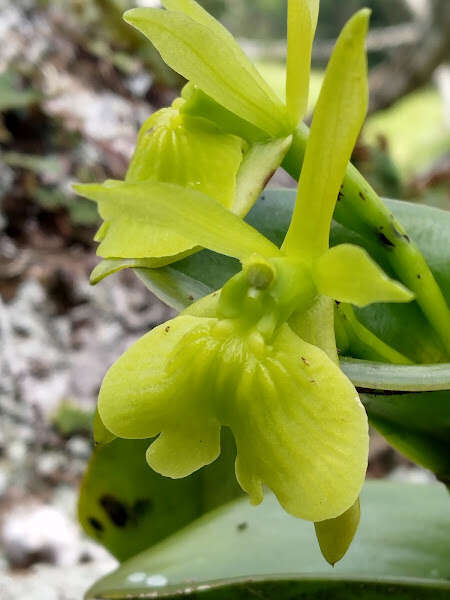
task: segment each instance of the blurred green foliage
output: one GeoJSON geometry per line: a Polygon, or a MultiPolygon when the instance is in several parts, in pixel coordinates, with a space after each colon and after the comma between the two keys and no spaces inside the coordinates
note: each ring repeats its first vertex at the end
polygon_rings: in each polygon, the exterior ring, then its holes
{"type": "Polygon", "coordinates": [[[59,406],[52,419],[53,425],[58,432],[65,437],[69,437],[75,434],[84,433],[88,434],[92,432],[93,410],[84,410],[72,401],[68,400],[63,400],[59,406]]]}
{"type": "MultiPolygon", "coordinates": [[[[219,18],[237,35],[245,37],[262,37],[283,38],[285,34],[286,22],[287,2],[276,0],[253,0],[246,2],[239,0],[200,0],[201,4],[209,11],[219,18]],[[248,23],[251,23],[251,31],[249,32],[248,23]]],[[[335,39],[344,24],[354,12],[363,7],[368,7],[372,9],[372,27],[383,26],[401,22],[409,18],[408,10],[402,2],[392,2],[392,0],[347,0],[343,1],[331,0],[322,0],[321,5],[318,32],[318,38],[335,39]]]]}
{"type": "Polygon", "coordinates": [[[18,79],[14,73],[10,71],[5,72],[0,74],[0,112],[12,109],[19,109],[24,108],[38,101],[40,97],[39,93],[32,89],[21,89],[19,84],[18,79]]]}

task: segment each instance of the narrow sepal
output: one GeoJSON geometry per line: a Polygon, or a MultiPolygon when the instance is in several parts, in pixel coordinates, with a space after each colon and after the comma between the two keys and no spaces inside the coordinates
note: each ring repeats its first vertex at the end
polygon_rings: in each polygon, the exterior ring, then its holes
{"type": "Polygon", "coordinates": [[[319,0],[288,0],[288,38],[286,88],[286,102],[288,111],[294,127],[297,126],[306,113],[308,102],[312,47],[317,24],[319,9],[319,0]]]}
{"type": "Polygon", "coordinates": [[[276,256],[279,252],[278,248],[252,227],[230,212],[218,202],[202,193],[175,185],[156,182],[130,183],[115,181],[108,181],[103,184],[93,184],[77,185],[73,187],[79,194],[97,202],[100,214],[109,226],[97,252],[103,258],[158,258],[176,255],[201,246],[242,260],[256,252],[264,256],[276,256]]]}
{"type": "Polygon", "coordinates": [[[316,257],[328,248],[331,221],[339,190],[358,135],[366,115],[368,99],[367,64],[365,49],[365,40],[370,12],[366,9],[358,12],[346,25],[339,38],[329,63],[319,99],[315,111],[299,182],[297,200],[293,218],[284,243],[287,252],[301,254],[305,257],[316,257]]]}

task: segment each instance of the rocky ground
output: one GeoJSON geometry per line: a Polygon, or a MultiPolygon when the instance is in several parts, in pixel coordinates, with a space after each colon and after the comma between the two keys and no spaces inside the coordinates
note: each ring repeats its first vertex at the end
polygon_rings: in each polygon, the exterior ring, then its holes
{"type": "MultiPolygon", "coordinates": [[[[27,267],[13,281],[7,278],[6,267],[0,275],[3,299],[0,305],[1,364],[0,401],[0,599],[35,598],[79,600],[87,585],[99,576],[114,567],[115,561],[82,534],[76,520],[77,490],[92,447],[90,423],[100,382],[106,369],[135,339],[170,315],[170,311],[155,298],[129,273],[112,278],[93,288],[88,285],[88,265],[95,259],[92,255],[76,252],[63,257],[30,253],[27,267]]],[[[25,265],[22,251],[14,259],[25,265]]],[[[14,269],[11,261],[5,266],[14,269]]]]}

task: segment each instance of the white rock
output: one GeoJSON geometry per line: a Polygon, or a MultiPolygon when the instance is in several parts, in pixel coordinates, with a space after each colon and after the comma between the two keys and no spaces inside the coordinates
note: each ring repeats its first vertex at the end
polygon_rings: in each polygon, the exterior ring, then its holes
{"type": "Polygon", "coordinates": [[[61,566],[66,566],[77,563],[79,550],[79,531],[75,524],[60,511],[48,505],[26,504],[18,507],[7,513],[2,526],[0,536],[6,558],[12,567],[25,567],[40,562],[52,563],[61,566]]]}

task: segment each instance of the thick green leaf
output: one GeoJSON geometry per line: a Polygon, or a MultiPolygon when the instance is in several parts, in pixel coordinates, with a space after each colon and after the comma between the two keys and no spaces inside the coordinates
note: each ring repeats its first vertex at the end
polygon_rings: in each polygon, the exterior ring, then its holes
{"type": "Polygon", "coordinates": [[[290,517],[280,509],[275,499],[269,496],[259,508],[250,507],[246,500],[238,500],[206,516],[149,550],[131,559],[112,574],[99,581],[86,595],[90,600],[188,597],[216,600],[241,600],[253,598],[272,600],[308,599],[359,600],[443,600],[450,595],[450,552],[448,496],[444,487],[438,485],[420,486],[381,482],[366,483],[361,499],[363,514],[360,527],[352,546],[342,561],[333,570],[323,559],[314,537],[314,530],[311,524],[290,517]]]}
{"type": "Polygon", "coordinates": [[[132,440],[116,439],[95,449],[82,483],[79,502],[79,519],[86,533],[104,546],[120,560],[125,560],[178,530],[208,511],[242,494],[234,476],[233,467],[236,452],[233,437],[225,429],[222,436],[222,456],[213,464],[190,477],[180,480],[172,480],[155,473],[148,465],[145,459],[145,451],[152,440],[132,440]]]}
{"type": "Polygon", "coordinates": [[[344,358],[340,361],[342,369],[357,387],[384,391],[424,392],[429,391],[450,390],[450,363],[446,363],[431,365],[399,365],[344,358]]]}
{"type": "Polygon", "coordinates": [[[362,395],[362,400],[366,408],[371,423],[383,434],[393,447],[415,462],[433,471],[437,477],[448,484],[450,483],[450,390],[424,393],[400,393],[391,395],[385,391],[378,394],[362,395]]]}
{"type": "Polygon", "coordinates": [[[382,434],[391,445],[408,458],[418,464],[434,472],[438,479],[450,487],[450,462],[448,458],[448,454],[449,442],[441,443],[433,437],[428,437],[405,428],[396,426],[389,422],[373,416],[370,421],[373,426],[382,434]]]}

